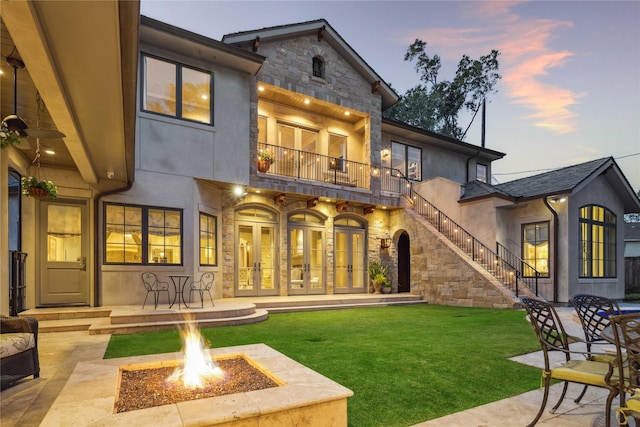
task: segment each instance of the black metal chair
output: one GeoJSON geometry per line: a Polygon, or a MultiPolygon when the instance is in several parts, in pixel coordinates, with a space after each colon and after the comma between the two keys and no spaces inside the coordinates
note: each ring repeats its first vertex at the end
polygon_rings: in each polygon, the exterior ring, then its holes
{"type": "MultiPolygon", "coordinates": [[[[601,331],[612,323],[610,317],[620,314],[620,309],[616,301],[609,298],[599,296],[584,294],[577,294],[569,300],[575,309],[583,329],[587,351],[590,355],[588,359],[603,362],[614,362],[615,355],[591,355],[592,349],[592,344],[610,344],[601,337],[601,331]]],[[[575,403],[579,403],[585,393],[588,386],[584,386],[582,393],[575,399],[575,403]]]]}
{"type": "Polygon", "coordinates": [[[204,293],[207,292],[211,301],[213,307],[214,306],[213,299],[211,295],[210,290],[212,288],[214,279],[214,274],[210,272],[204,272],[199,281],[193,281],[190,286],[190,302],[191,300],[191,295],[193,292],[197,292],[200,294],[201,304],[202,309],[204,302],[204,293]]]}
{"type": "Polygon", "coordinates": [[[556,311],[550,303],[537,299],[522,297],[521,299],[525,307],[542,349],[544,358],[544,369],[542,373],[544,381],[544,393],[541,406],[536,416],[528,427],[534,426],[540,418],[546,406],[552,379],[564,381],[563,389],[560,398],[550,412],[554,413],[563,401],[566,394],[569,382],[609,389],[606,405],[606,427],[610,426],[611,404],[618,392],[617,379],[613,378],[614,371],[612,363],[577,359],[572,358],[572,354],[578,354],[586,356],[590,356],[589,352],[582,352],[574,351],[569,348],[569,338],[558,316],[556,311]],[[560,366],[551,368],[549,356],[550,351],[559,351],[565,355],[565,360],[560,366]]]}
{"type": "Polygon", "coordinates": [[[628,425],[628,417],[631,416],[635,421],[636,426],[640,426],[640,313],[631,313],[612,317],[611,321],[616,347],[616,363],[619,377],[624,378],[624,387],[620,394],[620,404],[616,411],[616,417],[620,425],[628,425]],[[629,397],[625,396],[629,393],[629,397]]]}
{"type": "Polygon", "coordinates": [[[149,272],[142,272],[142,280],[145,288],[147,292],[143,304],[142,308],[144,309],[147,299],[150,293],[152,293],[154,297],[154,309],[157,309],[160,294],[166,292],[167,296],[167,303],[170,304],[169,286],[170,285],[166,282],[159,281],[155,273],[149,272]]]}

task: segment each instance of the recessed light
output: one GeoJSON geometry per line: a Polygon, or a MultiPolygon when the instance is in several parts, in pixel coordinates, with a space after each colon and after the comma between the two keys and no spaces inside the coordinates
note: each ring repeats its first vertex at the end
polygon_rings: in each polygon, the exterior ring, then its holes
{"type": "Polygon", "coordinates": [[[202,96],[201,94],[201,99],[205,100],[208,99],[208,95],[204,94],[202,96]]]}
{"type": "Polygon", "coordinates": [[[51,150],[52,149],[48,149],[43,151],[47,154],[52,155],[56,154],[55,151],[51,150]]]}
{"type": "Polygon", "coordinates": [[[309,99],[305,99],[304,102],[304,104],[308,105],[309,103],[310,105],[310,100],[309,99]]]}
{"type": "Polygon", "coordinates": [[[265,90],[264,86],[258,86],[258,90],[262,92],[263,91],[265,90]]]}
{"type": "Polygon", "coordinates": [[[350,112],[349,111],[345,111],[344,114],[345,116],[349,116],[350,114],[350,112]]]}
{"type": "Polygon", "coordinates": [[[259,190],[256,190],[256,193],[259,193],[257,194],[261,193],[261,190],[257,189],[259,190]]]}

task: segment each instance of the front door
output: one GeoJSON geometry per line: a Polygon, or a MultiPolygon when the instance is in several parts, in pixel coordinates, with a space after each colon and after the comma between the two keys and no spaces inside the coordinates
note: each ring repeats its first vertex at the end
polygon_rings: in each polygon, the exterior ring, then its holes
{"type": "Polygon", "coordinates": [[[324,270],[324,241],[323,237],[324,231],[322,228],[296,225],[291,227],[289,231],[289,294],[295,295],[300,294],[325,294],[323,274],[324,270]]]}
{"type": "Polygon", "coordinates": [[[40,235],[40,256],[39,305],[45,306],[82,305],[89,305],[90,294],[89,289],[90,284],[87,269],[87,259],[89,247],[87,216],[87,206],[85,201],[42,200],[40,204],[40,216],[41,220],[40,235]]]}
{"type": "Polygon", "coordinates": [[[262,296],[278,294],[276,276],[276,228],[273,224],[250,223],[240,223],[236,232],[237,266],[236,296],[262,296]]]}
{"type": "Polygon", "coordinates": [[[365,254],[365,235],[364,230],[358,229],[341,229],[335,228],[335,252],[334,256],[335,264],[335,293],[364,293],[366,289],[365,286],[365,270],[364,266],[365,254]]]}

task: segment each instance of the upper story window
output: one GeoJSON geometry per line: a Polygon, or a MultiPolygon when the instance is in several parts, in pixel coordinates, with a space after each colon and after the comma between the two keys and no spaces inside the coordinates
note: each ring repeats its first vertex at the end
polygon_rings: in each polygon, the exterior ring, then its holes
{"type": "Polygon", "coordinates": [[[580,208],[580,215],[579,219],[580,227],[579,268],[579,277],[584,278],[593,278],[616,277],[616,217],[614,213],[605,207],[594,205],[588,205],[580,208]]]}
{"type": "Polygon", "coordinates": [[[322,78],[320,79],[325,79],[325,64],[324,60],[320,57],[319,56],[315,56],[312,61],[313,75],[315,77],[322,78]]]}
{"type": "Polygon", "coordinates": [[[476,165],[476,178],[478,181],[486,183],[488,178],[488,169],[487,165],[479,163],[477,164],[476,165]]]}
{"type": "Polygon", "coordinates": [[[139,264],[143,265],[160,263],[178,265],[182,265],[182,211],[177,209],[169,209],[130,205],[114,204],[105,204],[105,227],[104,231],[105,253],[105,264],[139,264]]]}
{"type": "Polygon", "coordinates": [[[212,124],[212,86],[212,73],[162,59],[143,55],[143,66],[142,109],[145,111],[206,124],[212,124]]]}
{"type": "Polygon", "coordinates": [[[421,181],[421,149],[419,148],[396,142],[392,142],[391,153],[391,168],[397,170],[410,180],[417,181],[421,181]]]}

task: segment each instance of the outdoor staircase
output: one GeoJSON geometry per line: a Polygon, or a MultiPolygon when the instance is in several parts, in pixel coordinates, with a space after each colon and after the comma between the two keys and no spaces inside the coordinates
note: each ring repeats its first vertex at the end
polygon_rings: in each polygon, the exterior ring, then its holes
{"type": "Polygon", "coordinates": [[[489,248],[414,190],[412,182],[394,168],[390,173],[383,173],[383,175],[391,175],[395,181],[392,191],[404,196],[407,202],[407,206],[436,228],[435,229],[466,254],[478,265],[487,271],[517,298],[523,295],[534,297],[538,297],[538,281],[539,273],[530,265],[498,243],[497,242],[495,250],[489,248]]]}
{"type": "Polygon", "coordinates": [[[426,303],[421,296],[406,294],[350,294],[348,295],[329,295],[219,299],[214,301],[214,306],[199,308],[197,302],[188,309],[148,308],[142,309],[138,306],[82,307],[40,308],[23,311],[18,315],[35,317],[39,321],[39,333],[79,331],[87,331],[90,335],[105,334],[127,334],[179,328],[191,321],[196,321],[199,327],[214,327],[257,323],[266,320],[271,313],[326,310],[426,303]]]}

